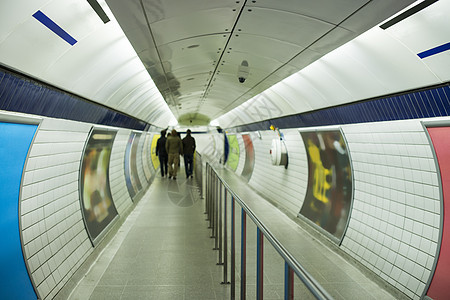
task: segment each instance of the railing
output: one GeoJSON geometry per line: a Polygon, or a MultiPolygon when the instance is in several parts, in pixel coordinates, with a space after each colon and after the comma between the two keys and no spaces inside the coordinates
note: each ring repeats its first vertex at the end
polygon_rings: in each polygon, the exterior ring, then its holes
{"type": "Polygon", "coordinates": [[[203,198],[203,167],[202,158],[200,154],[196,151],[194,160],[195,160],[194,166],[194,170],[195,178],[197,184],[199,188],[200,193],[200,197],[203,198]]]}
{"type": "Polygon", "coordinates": [[[283,246],[272,234],[247,205],[232,191],[227,183],[221,178],[210,164],[206,163],[206,192],[205,211],[211,232],[211,237],[215,239],[214,243],[215,245],[214,250],[218,250],[218,265],[223,265],[223,279],[222,284],[231,284],[231,289],[230,298],[235,300],[236,294],[236,224],[235,205],[238,204],[241,208],[241,246],[240,273],[238,273],[240,280],[240,299],[246,299],[247,290],[247,215],[253,221],[257,228],[256,257],[256,299],[263,299],[263,290],[264,282],[263,278],[264,262],[264,240],[268,240],[276,251],[284,260],[284,299],[294,299],[294,273],[301,280],[303,284],[316,299],[333,299],[283,246]],[[231,275],[230,282],[228,282],[228,205],[228,195],[231,195],[231,214],[230,223],[231,227],[230,271],[231,275]]]}

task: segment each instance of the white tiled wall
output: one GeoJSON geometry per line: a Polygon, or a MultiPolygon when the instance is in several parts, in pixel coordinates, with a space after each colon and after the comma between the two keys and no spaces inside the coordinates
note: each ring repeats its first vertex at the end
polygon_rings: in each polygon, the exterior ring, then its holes
{"type": "MultiPolygon", "coordinates": [[[[43,299],[52,299],[68,281],[74,273],[92,252],[93,248],[84,225],[79,198],[79,171],[84,147],[92,125],[84,123],[56,119],[44,118],[31,147],[29,157],[24,170],[24,177],[20,202],[21,214],[21,224],[24,247],[25,251],[24,255],[30,270],[32,279],[37,289],[39,296],[43,299]]],[[[114,142],[111,154],[109,175],[111,192],[119,215],[123,216],[131,208],[133,203],[129,196],[125,181],[124,164],[125,152],[131,130],[118,129],[114,142]]],[[[139,177],[145,189],[149,183],[144,174],[144,164],[149,165],[150,157],[146,158],[144,151],[145,135],[151,133],[144,133],[141,138],[138,149],[137,162],[139,177]]]]}
{"type": "Polygon", "coordinates": [[[44,299],[52,299],[91,252],[92,246],[84,226],[80,206],[78,188],[79,168],[84,145],[91,126],[83,123],[51,119],[44,119],[36,135],[34,143],[31,148],[28,161],[25,168],[21,199],[21,223],[24,247],[25,251],[24,255],[28,262],[32,279],[37,287],[40,297],[44,299]]]}
{"type": "Polygon", "coordinates": [[[112,197],[119,215],[121,216],[131,207],[133,203],[129,195],[125,179],[124,166],[125,152],[131,130],[121,129],[117,132],[114,142],[111,154],[110,163],[109,177],[110,181],[110,186],[112,197]]]}
{"type": "Polygon", "coordinates": [[[426,134],[418,120],[410,120],[369,124],[343,126],[352,158],[355,190],[352,213],[348,229],[342,244],[343,249],[384,279],[413,299],[419,299],[429,278],[437,247],[440,224],[440,193],[436,168],[432,152],[426,134]]]}
{"type": "MultiPolygon", "coordinates": [[[[261,138],[256,134],[251,135],[255,151],[255,163],[253,173],[249,183],[258,192],[267,197],[288,211],[294,216],[298,215],[305,195],[308,181],[308,164],[307,157],[300,134],[297,130],[292,129],[282,131],[288,154],[288,166],[287,170],[284,166],[274,166],[271,162],[270,150],[272,145],[272,139],[279,139],[278,135],[273,131],[269,130],[260,132],[261,138]]],[[[243,149],[240,155],[245,157],[245,149],[243,149]]]]}
{"type": "MultiPolygon", "coordinates": [[[[412,299],[420,299],[430,277],[436,254],[439,238],[441,209],[439,181],[432,150],[425,132],[419,120],[383,122],[342,126],[352,161],[354,181],[354,199],[348,228],[340,247],[351,256],[412,299]]],[[[287,170],[282,167],[271,165],[269,153],[272,139],[278,137],[273,131],[261,131],[261,140],[256,132],[250,133],[255,150],[255,167],[249,183],[256,191],[287,209],[290,213],[298,215],[306,192],[308,176],[308,167],[306,151],[300,134],[297,129],[282,130],[285,136],[289,157],[289,166],[287,170]]],[[[242,141],[241,134],[237,134],[240,147],[240,157],[245,159],[245,149],[242,141]]],[[[244,162],[240,160],[236,174],[240,175],[244,162]]]]}

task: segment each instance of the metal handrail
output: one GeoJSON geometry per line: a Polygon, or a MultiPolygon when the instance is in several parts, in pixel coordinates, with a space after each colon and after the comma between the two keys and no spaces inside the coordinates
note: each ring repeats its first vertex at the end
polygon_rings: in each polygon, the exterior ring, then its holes
{"type": "MultiPolygon", "coordinates": [[[[316,299],[333,299],[331,296],[305,269],[287,250],[273,235],[267,227],[260,221],[256,215],[240,197],[231,188],[228,184],[217,172],[213,166],[206,162],[206,169],[210,168],[214,173],[217,178],[225,188],[239,204],[245,212],[252,220],[265,237],[285,261],[285,262],[306,286],[310,292],[314,295],[316,299]]],[[[211,198],[214,193],[210,191],[208,197],[211,198]]],[[[207,190],[209,190],[208,183],[212,183],[207,179],[207,190]]],[[[232,300],[234,296],[232,295],[232,300]]]]}
{"type": "Polygon", "coordinates": [[[195,162],[194,167],[195,179],[199,188],[200,193],[200,197],[203,198],[203,166],[202,157],[199,152],[196,151],[195,154],[195,162]]]}

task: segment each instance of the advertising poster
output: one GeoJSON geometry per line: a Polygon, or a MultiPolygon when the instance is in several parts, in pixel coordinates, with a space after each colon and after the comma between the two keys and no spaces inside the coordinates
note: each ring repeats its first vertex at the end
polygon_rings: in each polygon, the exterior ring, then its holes
{"type": "Polygon", "coordinates": [[[450,224],[450,206],[447,202],[450,198],[450,127],[431,127],[427,129],[431,139],[436,155],[438,161],[441,178],[443,202],[443,227],[440,248],[436,268],[431,282],[426,295],[432,299],[448,299],[450,292],[450,267],[450,234],[449,230],[450,224]]]}
{"type": "Polygon", "coordinates": [[[101,129],[93,129],[90,136],[84,152],[81,169],[80,184],[81,198],[85,223],[92,241],[93,242],[99,235],[110,223],[117,215],[117,211],[112,199],[109,182],[109,166],[112,146],[117,132],[113,132],[101,129]]]}
{"type": "Polygon", "coordinates": [[[240,152],[238,140],[236,135],[229,135],[228,138],[229,147],[229,151],[227,165],[234,171],[236,171],[239,162],[240,152]]]}
{"type": "Polygon", "coordinates": [[[351,208],[352,190],[352,173],[347,148],[340,130],[331,130],[328,131],[300,132],[307,152],[309,172],[308,173],[308,185],[305,199],[301,209],[300,214],[307,218],[337,238],[341,239],[348,221],[350,206],[351,208]]]}
{"type": "Polygon", "coordinates": [[[156,154],[156,150],[157,142],[160,137],[160,134],[155,134],[153,137],[151,145],[151,158],[154,169],[156,170],[159,168],[160,164],[158,156],[156,154]]]}
{"type": "Polygon", "coordinates": [[[143,159],[143,168],[145,177],[148,183],[150,181],[152,174],[151,169],[150,171],[151,151],[151,134],[147,133],[145,136],[143,151],[142,155],[143,159]]]}
{"type": "Polygon", "coordinates": [[[255,160],[255,156],[253,144],[250,135],[246,134],[243,134],[242,136],[244,143],[246,156],[245,157],[245,161],[243,170],[241,174],[242,177],[249,181],[252,175],[254,167],[255,160]]]}
{"type": "Polygon", "coordinates": [[[1,193],[0,228],[2,235],[2,244],[0,248],[0,260],[1,264],[0,273],[1,279],[0,283],[1,299],[37,299],[23,256],[19,222],[19,196],[23,170],[27,155],[32,141],[38,125],[8,123],[0,122],[0,189],[1,193]]]}
{"type": "Polygon", "coordinates": [[[133,132],[130,135],[128,143],[126,148],[125,155],[125,176],[127,188],[129,192],[131,198],[133,199],[135,196],[142,188],[138,175],[136,162],[137,160],[137,150],[141,134],[133,132]]]}

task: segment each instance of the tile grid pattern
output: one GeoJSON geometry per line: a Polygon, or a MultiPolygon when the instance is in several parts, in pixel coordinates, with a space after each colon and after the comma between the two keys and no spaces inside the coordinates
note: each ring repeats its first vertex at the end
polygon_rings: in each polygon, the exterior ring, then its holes
{"type": "Polygon", "coordinates": [[[21,210],[21,227],[25,252],[24,256],[28,263],[32,279],[36,285],[39,296],[43,299],[52,299],[92,251],[92,247],[83,222],[80,207],[78,188],[79,170],[82,152],[91,126],[87,124],[46,118],[42,122],[30,151],[29,158],[24,170],[24,177],[20,202],[21,210]]]}
{"type": "Polygon", "coordinates": [[[144,148],[146,134],[142,133],[140,136],[137,149],[136,161],[139,180],[140,181],[142,185],[142,189],[145,190],[149,184],[145,176],[144,169],[144,162],[147,158],[143,156],[143,152],[144,148]]]}
{"type": "MultiPolygon", "coordinates": [[[[275,132],[269,130],[260,132],[261,140],[256,135],[252,135],[252,140],[255,150],[255,166],[249,185],[264,196],[270,199],[288,211],[294,216],[297,216],[303,203],[308,181],[308,163],[305,149],[300,135],[297,130],[284,130],[285,141],[289,159],[289,164],[287,169],[283,166],[274,166],[271,162],[270,150],[272,143],[272,139],[279,138],[275,132]]],[[[241,152],[245,154],[244,148],[241,152]]]]}
{"type": "Polygon", "coordinates": [[[355,189],[352,212],[349,226],[342,244],[342,248],[371,270],[413,299],[419,299],[429,278],[433,264],[439,238],[440,216],[440,192],[433,154],[426,135],[419,120],[344,126],[343,129],[348,142],[353,164],[355,189]]]}
{"type": "Polygon", "coordinates": [[[131,131],[123,129],[117,132],[114,142],[111,154],[110,163],[109,176],[111,193],[119,216],[123,215],[132,205],[133,203],[129,195],[125,179],[124,168],[125,150],[128,142],[129,136],[131,131]]]}

